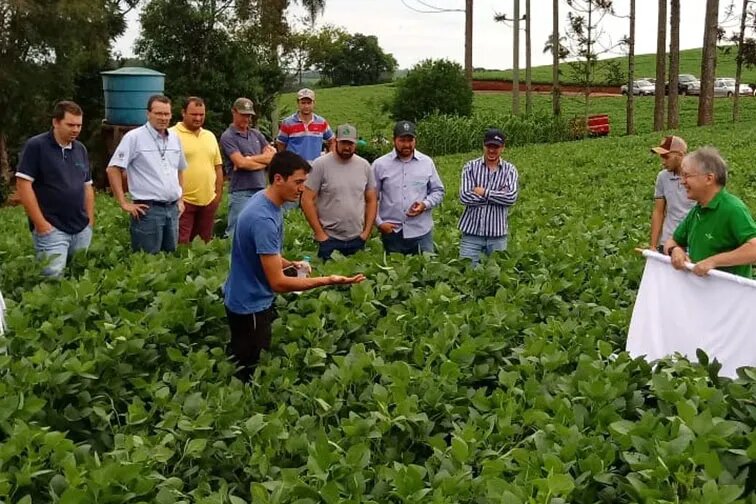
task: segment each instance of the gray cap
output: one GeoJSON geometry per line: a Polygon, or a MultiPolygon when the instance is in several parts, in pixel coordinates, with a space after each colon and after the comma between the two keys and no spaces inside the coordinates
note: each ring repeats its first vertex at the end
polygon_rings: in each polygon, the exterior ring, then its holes
{"type": "Polygon", "coordinates": [[[256,115],[253,102],[247,98],[241,97],[236,99],[233,105],[233,109],[237,112],[241,114],[248,115],[256,115]]]}
{"type": "Polygon", "coordinates": [[[357,132],[355,127],[349,124],[344,124],[337,127],[336,134],[336,141],[347,141],[356,142],[358,137],[357,136],[357,132]]]}

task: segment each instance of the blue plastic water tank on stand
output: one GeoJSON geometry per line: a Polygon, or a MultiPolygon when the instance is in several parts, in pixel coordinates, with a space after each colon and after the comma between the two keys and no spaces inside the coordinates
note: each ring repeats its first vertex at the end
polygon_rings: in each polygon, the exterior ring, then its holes
{"type": "Polygon", "coordinates": [[[149,97],[156,94],[162,94],[164,90],[165,74],[147,68],[137,67],[125,67],[112,71],[101,72],[103,84],[105,103],[105,122],[114,125],[140,125],[146,122],[146,108],[149,97]]]}

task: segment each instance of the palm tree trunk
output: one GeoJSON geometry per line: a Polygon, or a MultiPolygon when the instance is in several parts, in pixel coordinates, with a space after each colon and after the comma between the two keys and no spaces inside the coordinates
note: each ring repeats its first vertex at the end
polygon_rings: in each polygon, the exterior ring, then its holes
{"type": "Polygon", "coordinates": [[[700,126],[712,124],[713,119],[714,95],[714,83],[716,68],[716,57],[717,27],[719,4],[719,0],[707,0],[705,22],[701,68],[701,80],[698,113],[698,125],[700,126]]]}
{"type": "Polygon", "coordinates": [[[670,38],[669,55],[668,106],[667,129],[675,129],[679,127],[678,90],[679,70],[679,51],[680,17],[680,0],[671,0],[670,17],[670,38]]]}
{"type": "Polygon", "coordinates": [[[525,34],[526,56],[526,113],[529,117],[532,113],[532,80],[531,69],[532,65],[531,56],[531,0],[525,0],[525,34]]]}
{"type": "Polygon", "coordinates": [[[519,31],[520,5],[520,0],[514,0],[514,13],[513,36],[513,84],[512,97],[513,101],[512,106],[512,114],[519,115],[519,40],[520,36],[519,31]]]}
{"type": "Polygon", "coordinates": [[[664,106],[665,92],[664,85],[666,78],[666,34],[667,12],[667,0],[659,0],[658,7],[657,41],[656,64],[656,73],[655,96],[653,131],[661,131],[664,127],[664,106]]]}
{"type": "Polygon", "coordinates": [[[733,122],[737,122],[739,119],[739,92],[742,76],[743,54],[743,48],[749,0],[743,0],[743,3],[740,24],[740,31],[738,37],[738,50],[736,60],[736,68],[735,87],[736,91],[733,98],[733,111],[732,118],[733,122]]]}
{"type": "Polygon", "coordinates": [[[473,0],[466,0],[465,15],[465,75],[468,82],[472,83],[473,71],[473,0]]]}
{"type": "Polygon", "coordinates": [[[559,0],[553,0],[552,7],[553,12],[552,29],[552,109],[554,117],[559,117],[561,113],[559,77],[559,0]]]}
{"type": "Polygon", "coordinates": [[[632,91],[635,74],[635,0],[630,0],[630,20],[628,43],[628,88],[626,110],[626,134],[631,135],[635,134],[634,119],[634,95],[632,91]]]}

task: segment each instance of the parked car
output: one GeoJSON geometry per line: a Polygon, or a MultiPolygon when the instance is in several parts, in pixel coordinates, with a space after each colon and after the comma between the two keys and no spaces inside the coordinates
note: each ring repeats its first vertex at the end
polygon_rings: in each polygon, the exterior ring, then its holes
{"type": "MultiPolygon", "coordinates": [[[[731,97],[736,93],[735,82],[735,78],[716,78],[714,85],[714,96],[724,96],[731,97]]],[[[747,84],[741,83],[739,87],[738,95],[752,95],[753,93],[751,89],[747,84]]]]}
{"type": "Polygon", "coordinates": [[[693,83],[698,83],[699,81],[694,75],[688,74],[680,74],[678,77],[678,94],[683,95],[688,94],[688,86],[693,83]]]}
{"type": "MultiPolygon", "coordinates": [[[[633,82],[633,87],[632,91],[633,95],[644,96],[649,96],[654,95],[655,89],[654,85],[650,82],[646,80],[637,80],[633,82]]],[[[623,85],[620,89],[623,95],[628,95],[628,89],[627,85],[623,85]]]]}
{"type": "Polygon", "coordinates": [[[697,96],[700,95],[700,81],[693,81],[695,82],[690,82],[687,86],[685,94],[697,96]]]}

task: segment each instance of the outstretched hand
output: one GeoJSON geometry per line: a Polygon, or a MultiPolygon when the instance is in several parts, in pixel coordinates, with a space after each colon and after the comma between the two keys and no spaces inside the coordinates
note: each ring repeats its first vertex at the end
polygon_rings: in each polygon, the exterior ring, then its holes
{"type": "Polygon", "coordinates": [[[338,285],[343,285],[360,283],[366,279],[365,274],[358,274],[350,277],[338,275],[332,275],[329,277],[331,284],[338,285]]]}

